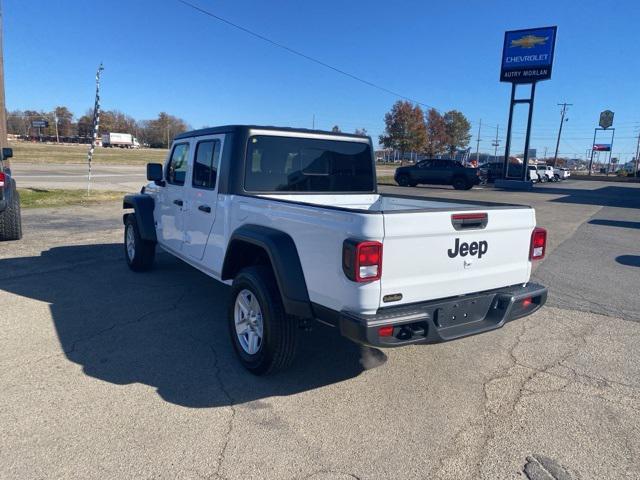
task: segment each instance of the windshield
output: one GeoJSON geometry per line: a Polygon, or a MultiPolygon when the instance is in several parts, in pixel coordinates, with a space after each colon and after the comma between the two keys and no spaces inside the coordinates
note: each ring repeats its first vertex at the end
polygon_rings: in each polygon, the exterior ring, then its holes
{"type": "Polygon", "coordinates": [[[247,160],[245,164],[245,190],[264,192],[371,192],[375,192],[374,173],[370,143],[361,142],[259,135],[250,137],[247,152],[247,160]]]}

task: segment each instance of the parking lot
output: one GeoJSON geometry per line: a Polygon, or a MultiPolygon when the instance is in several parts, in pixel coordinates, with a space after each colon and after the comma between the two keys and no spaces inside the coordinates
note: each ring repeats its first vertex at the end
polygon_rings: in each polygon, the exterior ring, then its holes
{"type": "MultiPolygon", "coordinates": [[[[380,351],[362,349],[321,324],[306,332],[293,370],[261,379],[248,374],[234,359],[226,327],[227,288],[169,255],[161,254],[155,270],[141,275],[128,270],[122,254],[122,212],[120,204],[23,211],[24,241],[0,244],[0,423],[4,432],[0,441],[0,473],[7,478],[294,478],[591,479],[640,477],[640,231],[640,185],[572,181],[536,186],[533,192],[502,192],[490,188],[456,191],[448,187],[380,187],[384,192],[534,205],[539,225],[548,228],[550,244],[547,256],[534,272],[534,279],[550,287],[550,300],[543,310],[494,332],[443,344],[380,351]]],[[[23,176],[38,177],[34,168],[23,176]]]]}

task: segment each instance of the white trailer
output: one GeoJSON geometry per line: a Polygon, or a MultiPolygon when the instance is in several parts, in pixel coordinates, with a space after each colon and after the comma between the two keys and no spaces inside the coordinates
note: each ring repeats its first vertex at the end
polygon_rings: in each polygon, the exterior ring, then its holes
{"type": "Polygon", "coordinates": [[[102,143],[103,147],[109,147],[132,148],[139,148],[140,144],[136,138],[130,134],[126,133],[108,133],[102,135],[102,143]]]}

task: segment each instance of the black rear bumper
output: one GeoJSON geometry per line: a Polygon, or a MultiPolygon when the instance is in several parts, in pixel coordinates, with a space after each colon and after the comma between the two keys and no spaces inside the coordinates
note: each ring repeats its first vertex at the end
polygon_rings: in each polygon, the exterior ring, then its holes
{"type": "Polygon", "coordinates": [[[374,315],[365,315],[341,311],[339,322],[341,334],[356,342],[376,347],[394,347],[412,344],[443,342],[500,328],[507,322],[532,314],[543,306],[547,298],[547,288],[537,284],[530,283],[500,289],[441,300],[430,301],[406,306],[382,308],[374,315]],[[380,327],[388,327],[382,330],[388,335],[381,335],[380,327]]]}

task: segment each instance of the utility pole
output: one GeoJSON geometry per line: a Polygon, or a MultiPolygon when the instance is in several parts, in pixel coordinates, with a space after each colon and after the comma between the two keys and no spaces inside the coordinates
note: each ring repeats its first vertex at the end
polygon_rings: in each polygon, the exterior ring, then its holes
{"type": "Polygon", "coordinates": [[[312,129],[315,130],[315,114],[313,114],[312,121],[312,129]]]}
{"type": "Polygon", "coordinates": [[[499,141],[498,134],[499,136],[499,125],[496,125],[496,136],[492,146],[494,146],[494,161],[497,161],[497,149],[499,145],[500,142],[499,141]]]}
{"type": "Polygon", "coordinates": [[[479,145],[481,138],[480,140],[481,126],[481,120],[480,118],[479,124],[477,141],[476,160],[478,164],[480,163],[479,160],[479,145]]]}
{"type": "Polygon", "coordinates": [[[639,161],[640,149],[640,130],[638,134],[638,135],[636,151],[635,156],[635,162],[634,177],[638,176],[639,161]]]}
{"type": "Polygon", "coordinates": [[[3,18],[2,6],[0,2],[0,148],[3,148],[7,147],[7,125],[5,101],[4,75],[3,54],[3,43],[2,39],[3,35],[3,28],[2,30],[3,18]]]}
{"type": "Polygon", "coordinates": [[[546,163],[547,155],[548,147],[545,146],[544,152],[544,156],[543,157],[545,160],[546,163]]]}
{"type": "Polygon", "coordinates": [[[568,106],[572,106],[574,104],[563,103],[557,105],[562,106],[561,117],[560,125],[557,140],[556,147],[554,157],[553,166],[555,169],[556,165],[560,141],[564,120],[565,122],[565,117],[566,111],[568,106]]]}

